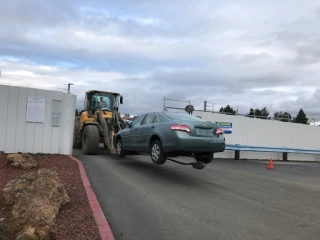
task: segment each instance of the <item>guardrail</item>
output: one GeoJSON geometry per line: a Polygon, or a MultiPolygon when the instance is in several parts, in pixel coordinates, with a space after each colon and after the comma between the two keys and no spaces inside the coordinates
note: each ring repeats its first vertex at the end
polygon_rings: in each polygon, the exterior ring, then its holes
{"type": "Polygon", "coordinates": [[[235,154],[234,159],[239,161],[240,157],[240,151],[246,151],[265,152],[274,152],[283,153],[282,161],[283,160],[288,161],[288,153],[308,154],[319,154],[320,156],[320,150],[310,149],[287,148],[273,147],[268,147],[254,146],[235,144],[226,144],[226,150],[234,150],[235,154]]]}

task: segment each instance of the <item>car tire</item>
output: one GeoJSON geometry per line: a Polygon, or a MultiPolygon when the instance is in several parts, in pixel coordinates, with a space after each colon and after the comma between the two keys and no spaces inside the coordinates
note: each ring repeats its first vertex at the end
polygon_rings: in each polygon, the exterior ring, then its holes
{"type": "Polygon", "coordinates": [[[117,138],[116,145],[116,155],[121,158],[125,157],[126,153],[126,152],[123,148],[123,146],[121,138],[119,138],[118,140],[117,138]]]}
{"type": "Polygon", "coordinates": [[[99,134],[99,130],[97,126],[93,125],[87,125],[84,129],[82,136],[82,148],[83,154],[88,155],[95,155],[98,153],[99,145],[99,141],[100,137],[99,134]]]}
{"type": "Polygon", "coordinates": [[[166,155],[163,150],[161,142],[162,141],[156,140],[151,143],[150,151],[151,159],[152,160],[154,164],[160,165],[165,163],[166,161],[166,155]]]}
{"type": "Polygon", "coordinates": [[[214,154],[213,152],[209,152],[211,153],[201,154],[196,154],[195,157],[196,161],[200,161],[206,163],[204,164],[208,164],[213,160],[214,154]]]}

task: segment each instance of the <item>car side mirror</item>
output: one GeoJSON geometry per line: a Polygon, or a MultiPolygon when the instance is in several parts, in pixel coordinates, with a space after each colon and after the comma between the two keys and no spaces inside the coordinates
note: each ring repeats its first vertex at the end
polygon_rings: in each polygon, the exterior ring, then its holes
{"type": "Polygon", "coordinates": [[[123,104],[123,97],[121,95],[120,100],[120,104],[123,104]]]}

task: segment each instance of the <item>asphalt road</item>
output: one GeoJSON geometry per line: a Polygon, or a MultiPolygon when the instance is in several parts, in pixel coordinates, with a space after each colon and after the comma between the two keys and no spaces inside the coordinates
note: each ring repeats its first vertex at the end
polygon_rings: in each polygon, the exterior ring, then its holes
{"type": "Polygon", "coordinates": [[[75,150],[73,155],[83,162],[94,190],[111,227],[116,239],[151,240],[164,239],[185,240],[189,239],[204,240],[234,239],[249,240],[265,239],[294,240],[320,240],[320,163],[280,163],[274,162],[275,170],[267,170],[267,162],[247,161],[236,161],[228,159],[217,159],[201,171],[188,166],[184,166],[169,162],[161,166],[154,165],[148,156],[130,156],[124,159],[119,159],[115,156],[109,155],[103,150],[97,156],[88,156],[82,155],[81,151],[75,150]]]}

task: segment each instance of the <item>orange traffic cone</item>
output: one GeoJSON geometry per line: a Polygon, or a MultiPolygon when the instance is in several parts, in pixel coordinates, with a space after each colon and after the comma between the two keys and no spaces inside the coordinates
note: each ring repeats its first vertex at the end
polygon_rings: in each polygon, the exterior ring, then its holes
{"type": "Polygon", "coordinates": [[[269,161],[268,169],[274,169],[273,162],[272,158],[270,158],[270,163],[269,161]]]}

